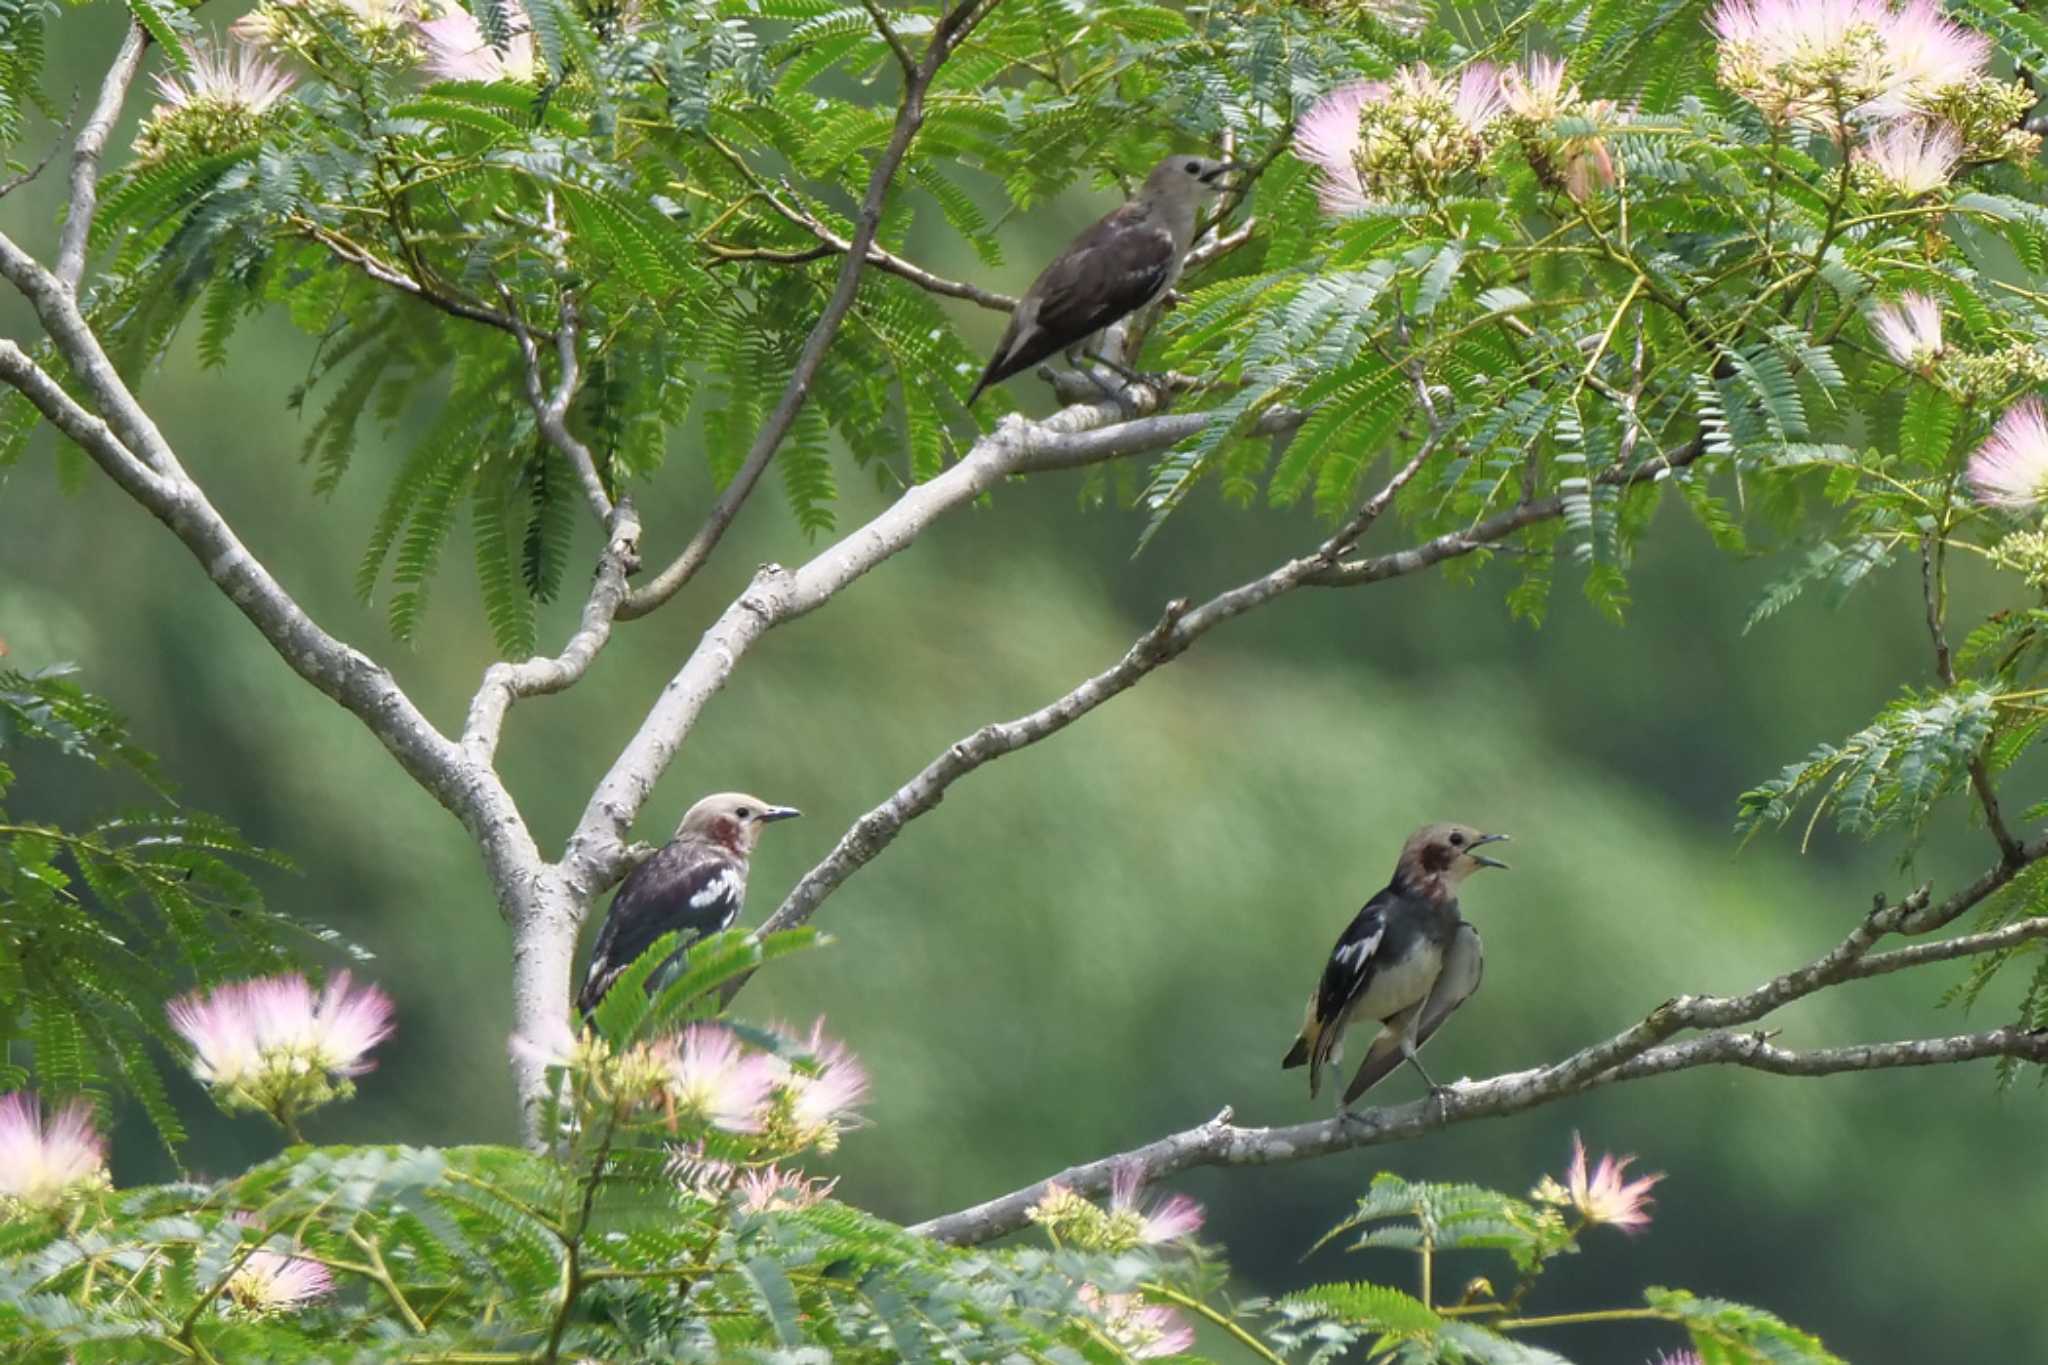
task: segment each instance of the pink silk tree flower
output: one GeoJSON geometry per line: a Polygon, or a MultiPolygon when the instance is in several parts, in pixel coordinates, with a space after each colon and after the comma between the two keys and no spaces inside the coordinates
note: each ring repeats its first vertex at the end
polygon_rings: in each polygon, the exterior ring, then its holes
{"type": "Polygon", "coordinates": [[[229,983],[176,998],[166,1009],[172,1026],[192,1048],[191,1070],[224,1109],[268,1113],[296,1137],[296,1116],[332,1100],[353,1095],[352,1079],[373,1069],[368,1053],[394,1031],[391,997],[373,985],[355,986],[348,972],[339,972],[317,994],[303,975],[294,973],[229,983]]]}
{"type": "Polygon", "coordinates": [[[1943,348],[1942,319],[1939,301],[1923,293],[1908,291],[1900,295],[1896,302],[1874,308],[1869,319],[1872,332],[1901,366],[1923,372],[1939,357],[1943,348]]]}
{"type": "Polygon", "coordinates": [[[1110,1212],[1112,1219],[1124,1220],[1136,1227],[1136,1240],[1147,1245],[1159,1245],[1178,1241],[1191,1236],[1203,1226],[1205,1214],[1200,1204],[1188,1196],[1175,1194],[1142,1208],[1139,1201],[1144,1174],[1142,1166],[1135,1162],[1127,1162],[1117,1167],[1112,1176],[1110,1212]]]}
{"type": "Polygon", "coordinates": [[[426,51],[425,68],[433,78],[446,80],[533,83],[540,70],[529,20],[515,4],[507,7],[512,30],[502,48],[492,46],[471,14],[458,4],[446,7],[440,15],[417,25],[426,51]]]}
{"type": "Polygon", "coordinates": [[[720,1024],[700,1023],[685,1028],[670,1051],[667,1090],[679,1118],[737,1133],[760,1132],[779,1076],[772,1058],[748,1051],[732,1031],[720,1024]]]}
{"type": "Polygon", "coordinates": [[[1161,1358],[1182,1355],[1194,1346],[1195,1332],[1178,1311],[1168,1306],[1147,1304],[1140,1295],[1104,1293],[1092,1285],[1083,1285],[1077,1294],[1083,1309],[1102,1323],[1103,1331],[1124,1353],[1136,1359],[1161,1358]]]}
{"type": "Polygon", "coordinates": [[[1914,199],[1946,186],[1962,156],[1962,143],[1956,131],[1948,125],[1921,118],[1904,118],[1886,125],[1855,150],[1851,156],[1864,181],[1901,198],[1914,199]]]}
{"type": "Polygon", "coordinates": [[[16,1092],[0,1098],[0,1218],[17,1211],[41,1212],[57,1208],[76,1193],[107,1185],[104,1139],[97,1132],[90,1106],[82,1101],[70,1102],[45,1118],[36,1097],[30,1092],[16,1092]]]}
{"type": "Polygon", "coordinates": [[[1967,463],[1966,479],[1978,501],[1987,506],[2015,512],[2031,511],[2048,499],[2048,417],[2039,398],[2029,396],[2002,414],[1989,436],[1967,463]]]}
{"type": "Polygon", "coordinates": [[[1606,1224],[1631,1233],[1649,1225],[1650,1220],[1648,1192],[1665,1177],[1660,1172],[1627,1182],[1623,1176],[1635,1157],[1618,1158],[1606,1153],[1589,1175],[1586,1149],[1575,1133],[1572,1159],[1566,1174],[1565,1186],[1571,1203],[1589,1224],[1606,1224]]]}

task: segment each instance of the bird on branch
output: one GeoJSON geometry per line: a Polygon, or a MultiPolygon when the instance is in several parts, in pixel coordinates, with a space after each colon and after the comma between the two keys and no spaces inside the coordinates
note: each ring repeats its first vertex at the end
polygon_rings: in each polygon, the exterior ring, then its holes
{"type": "Polygon", "coordinates": [[[733,926],[743,909],[750,855],[767,824],[799,816],[799,810],[766,802],[747,794],[728,792],[704,797],[687,810],[670,841],[626,875],[603,920],[576,1004],[587,1019],[619,976],[664,933],[681,932],[685,939],[645,982],[649,994],[661,989],[683,967],[689,945],[733,926]]]}
{"type": "Polygon", "coordinates": [[[1158,164],[1129,202],[1105,216],[1081,234],[1040,273],[1020,299],[987,366],[968,401],[970,406],[988,388],[1062,351],[1077,366],[1082,358],[1107,364],[1129,381],[1138,378],[1129,369],[1093,352],[1092,345],[1101,330],[1161,297],[1177,281],[1194,238],[1199,207],[1204,200],[1229,188],[1223,177],[1242,168],[1236,164],[1190,156],[1173,156],[1158,164]]]}
{"type": "Polygon", "coordinates": [[[1343,1034],[1354,1021],[1375,1021],[1378,1030],[1338,1107],[1339,1114],[1404,1061],[1414,1066],[1434,1096],[1446,1094],[1419,1062],[1418,1051],[1450,1015],[1479,988],[1483,963],[1479,932],[1461,917],[1457,896],[1461,882],[1475,870],[1508,866],[1476,850],[1508,838],[1450,822],[1424,826],[1406,841],[1389,884],[1367,902],[1338,939],[1308,1004],[1301,1034],[1282,1062],[1283,1069],[1308,1064],[1311,1099],[1319,1093],[1323,1068],[1340,1061],[1343,1034]]]}

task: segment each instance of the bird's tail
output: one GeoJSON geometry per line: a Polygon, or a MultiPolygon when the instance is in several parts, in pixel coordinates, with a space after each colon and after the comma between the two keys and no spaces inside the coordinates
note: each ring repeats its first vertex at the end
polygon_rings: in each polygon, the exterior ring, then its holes
{"type": "Polygon", "coordinates": [[[1297,1039],[1281,1063],[1281,1069],[1292,1069],[1305,1064],[1309,1058],[1310,1040],[1306,1035],[1297,1039]]]}

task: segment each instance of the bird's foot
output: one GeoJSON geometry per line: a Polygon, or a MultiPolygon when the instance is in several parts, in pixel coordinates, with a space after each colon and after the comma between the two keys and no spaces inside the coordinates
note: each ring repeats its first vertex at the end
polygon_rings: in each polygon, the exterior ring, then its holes
{"type": "Polygon", "coordinates": [[[1453,1084],[1448,1085],[1431,1083],[1428,1094],[1428,1101],[1435,1111],[1436,1118],[1440,1121],[1447,1117],[1450,1103],[1457,1093],[1457,1086],[1453,1084]]]}
{"type": "Polygon", "coordinates": [[[1365,1123],[1365,1117],[1362,1112],[1352,1109],[1349,1105],[1340,1103],[1335,1114],[1336,1121],[1343,1126],[1361,1125],[1365,1123]]]}

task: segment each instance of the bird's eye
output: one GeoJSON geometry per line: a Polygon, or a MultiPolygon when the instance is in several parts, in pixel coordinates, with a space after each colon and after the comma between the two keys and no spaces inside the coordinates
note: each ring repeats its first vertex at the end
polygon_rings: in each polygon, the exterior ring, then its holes
{"type": "Polygon", "coordinates": [[[753,810],[749,807],[745,806],[740,806],[735,813],[737,818],[743,821],[752,819],[754,814],[753,810]]]}
{"type": "Polygon", "coordinates": [[[1466,843],[1465,836],[1461,833],[1454,832],[1450,836],[1450,842],[1455,847],[1461,847],[1466,843]]]}
{"type": "Polygon", "coordinates": [[[1195,161],[1190,161],[1186,163],[1184,168],[1185,172],[1191,175],[1198,174],[1200,169],[1200,164],[1195,161]]]}

